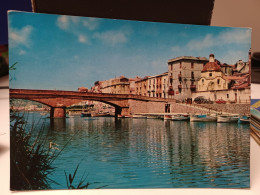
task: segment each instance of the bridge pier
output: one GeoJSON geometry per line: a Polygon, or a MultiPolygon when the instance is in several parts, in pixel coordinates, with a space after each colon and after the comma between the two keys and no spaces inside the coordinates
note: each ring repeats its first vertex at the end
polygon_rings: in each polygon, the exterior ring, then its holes
{"type": "Polygon", "coordinates": [[[51,107],[50,114],[50,118],[64,118],[66,117],[66,113],[65,108],[67,107],[51,107]]]}

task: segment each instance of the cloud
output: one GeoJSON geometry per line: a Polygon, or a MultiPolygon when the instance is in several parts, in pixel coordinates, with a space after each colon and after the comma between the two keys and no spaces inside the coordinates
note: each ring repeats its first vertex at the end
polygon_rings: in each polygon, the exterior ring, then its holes
{"type": "Polygon", "coordinates": [[[248,61],[248,55],[243,51],[228,51],[223,57],[219,59],[222,63],[223,62],[230,64],[234,64],[238,61],[240,60],[244,61],[248,61]],[[239,59],[238,57],[239,55],[239,59]]]}
{"type": "Polygon", "coordinates": [[[78,41],[81,43],[89,43],[89,42],[86,36],[80,34],[79,36],[78,34],[78,41]]]}
{"type": "Polygon", "coordinates": [[[193,40],[192,40],[186,45],[187,49],[192,50],[200,50],[206,48],[208,48],[214,46],[214,44],[216,44],[214,39],[212,35],[211,34],[207,34],[203,39],[193,40]]]}
{"type": "Polygon", "coordinates": [[[15,47],[19,45],[25,46],[25,47],[29,48],[31,43],[30,36],[33,29],[33,27],[29,25],[28,25],[19,30],[11,28],[10,31],[9,35],[10,47],[15,47]]]}
{"type": "Polygon", "coordinates": [[[99,19],[95,18],[84,18],[84,20],[82,21],[83,27],[84,25],[87,29],[91,30],[95,30],[99,25],[99,19]]]}
{"type": "Polygon", "coordinates": [[[23,55],[27,53],[25,50],[20,50],[19,53],[19,55],[23,55]]]}
{"type": "Polygon", "coordinates": [[[127,43],[126,42],[128,41],[130,32],[129,32],[122,30],[109,30],[111,31],[107,31],[100,33],[95,33],[93,36],[93,37],[113,46],[117,44],[127,43]]]}
{"type": "Polygon", "coordinates": [[[251,37],[251,29],[233,29],[235,30],[226,31],[220,34],[218,38],[219,40],[220,41],[225,44],[246,44],[250,41],[251,37]]]}
{"type": "Polygon", "coordinates": [[[215,47],[220,47],[225,45],[236,44],[246,44],[250,43],[251,34],[251,30],[249,29],[230,29],[232,30],[227,30],[222,32],[216,36],[211,35],[213,34],[208,34],[203,37],[203,38],[191,40],[191,41],[187,43],[187,49],[192,50],[201,50],[206,48],[215,47]]]}
{"type": "Polygon", "coordinates": [[[64,30],[69,28],[69,22],[70,24],[69,17],[67,16],[59,16],[57,20],[57,23],[58,27],[64,30]]]}

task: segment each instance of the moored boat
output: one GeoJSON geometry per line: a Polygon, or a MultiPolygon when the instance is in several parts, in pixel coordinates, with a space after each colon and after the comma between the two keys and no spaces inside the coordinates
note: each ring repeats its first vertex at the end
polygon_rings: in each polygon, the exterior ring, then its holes
{"type": "Polygon", "coordinates": [[[239,119],[239,115],[235,114],[223,114],[218,116],[217,117],[217,122],[229,123],[232,122],[238,122],[239,119]]]}
{"type": "Polygon", "coordinates": [[[240,117],[238,121],[240,123],[250,123],[250,116],[248,115],[244,115],[240,117]]]}
{"type": "Polygon", "coordinates": [[[183,121],[191,119],[189,118],[191,117],[187,114],[174,114],[173,113],[172,118],[171,120],[178,121],[183,121]]]}
{"type": "Polygon", "coordinates": [[[190,121],[193,122],[210,122],[217,121],[217,118],[216,114],[197,114],[193,115],[190,115],[190,121]]]}
{"type": "Polygon", "coordinates": [[[164,115],[164,120],[171,120],[172,119],[172,115],[164,115]]]}
{"type": "Polygon", "coordinates": [[[81,115],[81,117],[91,117],[91,113],[89,112],[82,112],[81,115]]]}
{"type": "Polygon", "coordinates": [[[135,114],[134,113],[133,118],[145,118],[146,120],[147,116],[140,114],[135,114]]]}

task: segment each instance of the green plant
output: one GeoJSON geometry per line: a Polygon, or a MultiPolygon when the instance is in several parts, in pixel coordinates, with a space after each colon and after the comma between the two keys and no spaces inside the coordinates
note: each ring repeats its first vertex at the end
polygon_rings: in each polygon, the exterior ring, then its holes
{"type": "Polygon", "coordinates": [[[25,190],[50,189],[50,182],[56,182],[49,179],[48,176],[55,169],[52,167],[52,163],[59,153],[55,151],[48,147],[47,139],[43,136],[44,124],[39,128],[34,123],[29,130],[26,130],[27,126],[26,119],[24,115],[20,116],[14,113],[11,113],[10,134],[10,186],[11,190],[25,190]],[[34,133],[37,128],[38,133],[34,133]]]}
{"type": "Polygon", "coordinates": [[[64,172],[66,177],[67,187],[69,189],[87,189],[90,184],[89,182],[85,182],[87,178],[87,176],[85,176],[85,171],[81,178],[77,186],[74,186],[73,183],[74,180],[78,170],[79,166],[79,164],[78,164],[72,176],[70,173],[68,178],[66,171],[65,173],[65,170],[64,172]]]}

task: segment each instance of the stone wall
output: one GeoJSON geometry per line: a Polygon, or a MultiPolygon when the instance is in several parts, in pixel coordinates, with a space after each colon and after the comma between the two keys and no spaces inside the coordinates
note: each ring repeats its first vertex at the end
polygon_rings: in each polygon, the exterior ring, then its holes
{"type": "Polygon", "coordinates": [[[208,109],[211,108],[209,109],[215,110],[219,112],[225,112],[237,114],[249,114],[250,112],[250,104],[200,104],[200,106],[208,109]]]}
{"type": "Polygon", "coordinates": [[[176,103],[171,105],[171,113],[182,113],[199,114],[204,114],[209,112],[209,110],[202,107],[198,107],[198,106],[196,107],[192,105],[186,104],[185,104],[176,103]]]}
{"type": "MultiPolygon", "coordinates": [[[[129,100],[129,110],[131,115],[137,113],[164,113],[165,111],[165,106],[166,102],[162,102],[142,101],[129,100]]],[[[174,103],[171,104],[175,104],[175,101],[174,103]]]]}

